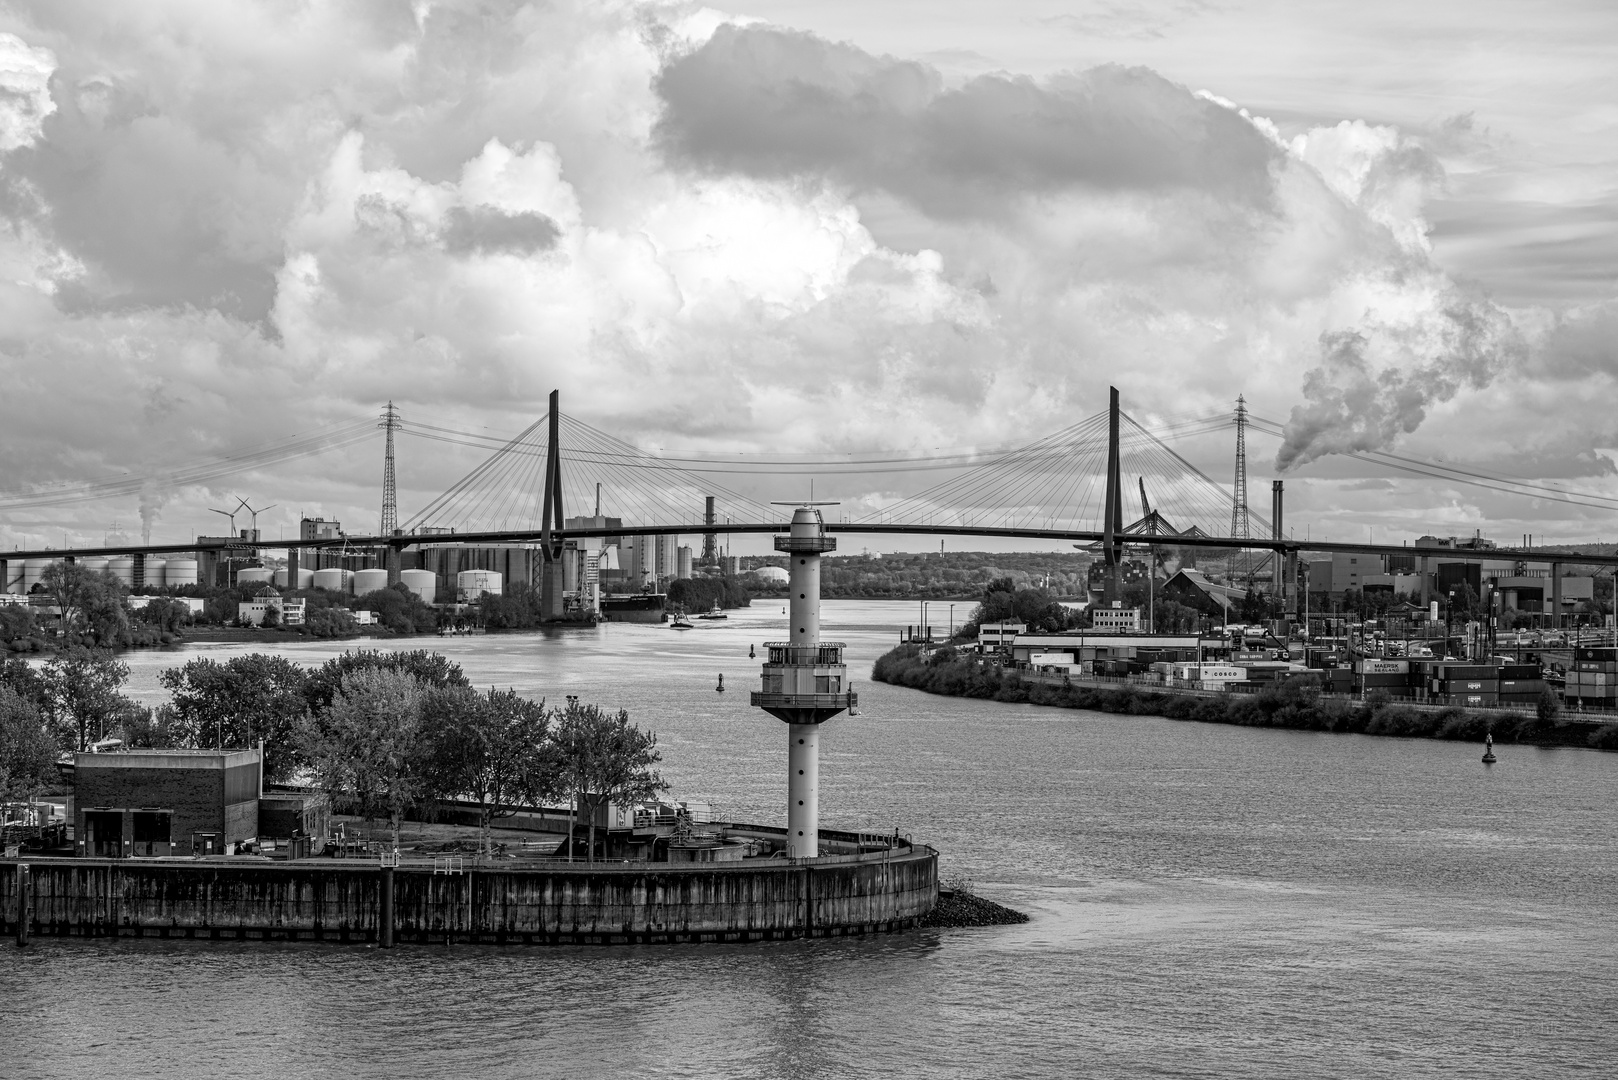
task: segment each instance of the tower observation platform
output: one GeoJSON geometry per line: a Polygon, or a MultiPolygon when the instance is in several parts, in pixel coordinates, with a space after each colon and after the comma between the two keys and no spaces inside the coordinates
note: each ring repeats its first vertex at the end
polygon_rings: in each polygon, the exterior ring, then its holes
{"type": "Polygon", "coordinates": [[[822,554],[835,549],[836,540],[825,533],[824,520],[816,504],[804,504],[795,508],[788,535],[775,537],[774,548],[789,555],[789,641],[766,643],[767,656],[762,668],[762,689],[751,694],[751,703],[788,724],[789,759],[788,792],[788,855],[794,859],[818,856],[818,749],[820,725],[839,713],[857,705],[857,695],[849,689],[842,643],[820,641],[820,562],[822,554]]]}

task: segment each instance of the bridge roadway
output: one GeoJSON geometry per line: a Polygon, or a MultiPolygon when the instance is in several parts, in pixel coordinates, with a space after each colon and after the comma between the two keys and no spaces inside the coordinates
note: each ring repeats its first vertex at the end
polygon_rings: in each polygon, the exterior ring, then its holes
{"type": "MultiPolygon", "coordinates": [[[[1576,564],[1618,567],[1618,549],[1611,555],[1569,553],[1538,548],[1498,548],[1484,551],[1385,544],[1259,538],[1179,537],[1126,534],[1117,538],[1128,546],[1193,547],[1218,550],[1261,550],[1291,554],[1300,552],[1414,556],[1468,562],[1510,560],[1540,564],[1576,564]]],[[[200,544],[196,542],[80,548],[35,549],[0,552],[0,559],[91,557],[192,551],[399,548],[436,544],[490,544],[539,542],[540,530],[503,530],[441,534],[350,537],[343,539],[289,539],[200,544]]],[[[914,535],[1063,541],[1073,543],[1101,543],[1105,537],[1098,531],[962,525],[921,525],[866,523],[826,523],[827,533],[851,535],[914,535]]],[[[589,538],[645,535],[776,534],[787,531],[787,522],[684,524],[553,530],[553,538],[589,538]]]]}

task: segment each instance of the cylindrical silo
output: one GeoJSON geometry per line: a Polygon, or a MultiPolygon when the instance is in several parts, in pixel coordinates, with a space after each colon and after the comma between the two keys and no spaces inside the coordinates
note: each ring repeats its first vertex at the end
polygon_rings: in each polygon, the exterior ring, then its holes
{"type": "Polygon", "coordinates": [[[148,589],[159,589],[163,587],[166,570],[166,560],[147,556],[144,561],[144,577],[141,585],[148,589]]]}
{"type": "Polygon", "coordinates": [[[163,586],[170,588],[186,586],[194,586],[198,584],[198,563],[196,559],[186,558],[174,558],[167,561],[164,571],[163,586]]]}
{"type": "Polygon", "coordinates": [[[433,571],[418,569],[402,570],[401,579],[402,583],[425,602],[429,604],[434,602],[436,594],[437,578],[433,571]]]}
{"type": "Polygon", "coordinates": [[[352,572],[341,568],[325,568],[313,572],[312,582],[314,588],[335,592],[347,592],[351,583],[352,572]]]}
{"type": "Polygon", "coordinates": [[[108,559],[107,571],[121,583],[128,588],[133,585],[133,573],[134,559],[129,556],[121,556],[108,559]]]}
{"type": "Polygon", "coordinates": [[[261,583],[266,584],[271,582],[274,572],[268,568],[260,567],[258,568],[245,568],[238,571],[236,576],[237,584],[261,583]]]}
{"type": "Polygon", "coordinates": [[[37,558],[24,560],[22,564],[22,583],[20,591],[24,593],[30,592],[41,580],[46,570],[56,560],[37,558]]]}
{"type": "Polygon", "coordinates": [[[363,596],[386,588],[388,583],[388,573],[386,569],[371,568],[355,572],[353,579],[353,587],[355,596],[363,596]]]}
{"type": "Polygon", "coordinates": [[[78,560],[77,564],[85,571],[91,573],[99,573],[107,571],[110,560],[106,558],[83,558],[78,560]]]}
{"type": "MultiPolygon", "coordinates": [[[[313,587],[313,581],[314,571],[306,568],[298,568],[296,589],[307,589],[313,587]]],[[[279,588],[289,588],[289,575],[288,570],[283,568],[274,572],[274,584],[279,588]]]]}
{"type": "Polygon", "coordinates": [[[485,570],[468,570],[457,573],[457,594],[461,603],[468,603],[479,599],[483,593],[487,593],[498,596],[503,592],[503,579],[501,573],[485,570]]]}

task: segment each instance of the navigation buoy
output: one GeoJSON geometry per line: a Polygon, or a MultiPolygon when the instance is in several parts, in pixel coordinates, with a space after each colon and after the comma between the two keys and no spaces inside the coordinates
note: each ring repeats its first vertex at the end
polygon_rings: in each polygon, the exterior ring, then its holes
{"type": "Polygon", "coordinates": [[[756,658],[756,654],[754,646],[750,643],[749,650],[749,659],[756,658]]]}
{"type": "Polygon", "coordinates": [[[1483,763],[1488,764],[1495,763],[1497,759],[1492,750],[1492,734],[1486,733],[1485,753],[1481,759],[1483,763]]]}
{"type": "Polygon", "coordinates": [[[721,672],[718,677],[718,684],[716,687],[716,692],[725,693],[725,687],[723,681],[724,677],[721,672]]]}

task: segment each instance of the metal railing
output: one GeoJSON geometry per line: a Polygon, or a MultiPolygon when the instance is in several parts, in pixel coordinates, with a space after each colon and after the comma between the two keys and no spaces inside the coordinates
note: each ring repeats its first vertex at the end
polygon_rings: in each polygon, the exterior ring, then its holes
{"type": "Polygon", "coordinates": [[[791,693],[751,692],[750,703],[754,707],[775,708],[845,709],[857,706],[857,693],[851,691],[842,693],[791,693]]]}
{"type": "Polygon", "coordinates": [[[765,647],[768,651],[767,663],[778,665],[815,666],[843,665],[843,652],[847,645],[841,642],[819,642],[812,644],[799,644],[788,642],[765,642],[765,647]]]}

